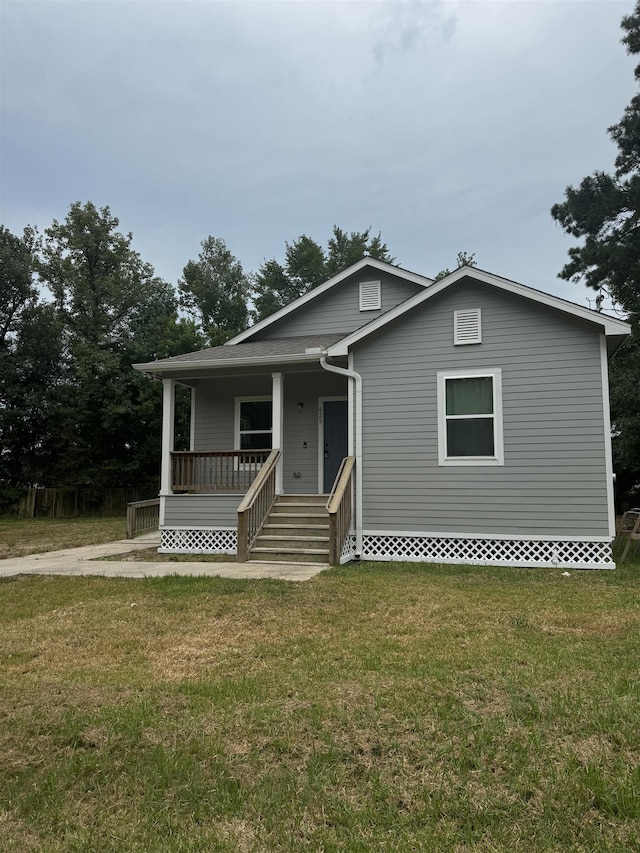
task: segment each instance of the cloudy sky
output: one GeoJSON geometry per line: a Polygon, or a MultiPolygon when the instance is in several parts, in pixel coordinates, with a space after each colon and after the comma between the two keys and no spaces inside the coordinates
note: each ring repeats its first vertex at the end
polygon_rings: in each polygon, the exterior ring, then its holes
{"type": "Polygon", "coordinates": [[[618,120],[634,92],[632,62],[620,42],[620,17],[632,11],[633,1],[432,0],[243,2],[113,0],[72,2],[4,0],[1,5],[0,221],[17,234],[29,223],[45,228],[76,200],[110,206],[123,231],[133,231],[135,247],[163,278],[176,283],[187,260],[197,257],[200,242],[209,235],[222,237],[249,271],[271,256],[282,260],[285,242],[305,233],[324,243],[334,223],[347,230],[379,230],[401,265],[429,276],[454,265],[457,251],[475,252],[480,267],[585,304],[586,290],[556,279],[571,242],[550,219],[549,206],[563,198],[564,188],[596,169],[610,169],[615,152],[605,129],[618,120]]]}

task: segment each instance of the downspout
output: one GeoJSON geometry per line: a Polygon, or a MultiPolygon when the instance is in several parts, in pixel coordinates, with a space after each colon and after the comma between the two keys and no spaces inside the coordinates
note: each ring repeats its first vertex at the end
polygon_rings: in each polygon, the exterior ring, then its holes
{"type": "Polygon", "coordinates": [[[362,485],[362,376],[354,370],[327,364],[325,355],[321,355],[320,364],[323,369],[349,378],[354,381],[355,391],[355,466],[356,470],[355,483],[355,497],[356,511],[355,516],[356,550],[356,557],[360,558],[362,553],[363,523],[362,496],[363,492],[362,485]]]}

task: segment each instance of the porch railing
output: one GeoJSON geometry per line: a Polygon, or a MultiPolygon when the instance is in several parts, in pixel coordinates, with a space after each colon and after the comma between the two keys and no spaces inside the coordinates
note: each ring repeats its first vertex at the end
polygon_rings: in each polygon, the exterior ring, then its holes
{"type": "Polygon", "coordinates": [[[133,538],[136,534],[151,530],[157,530],[159,526],[159,511],[160,499],[156,498],[148,500],[133,502],[127,504],[126,522],[127,529],[126,538],[133,538]]]}
{"type": "Polygon", "coordinates": [[[329,514],[329,560],[332,565],[339,565],[343,547],[352,523],[352,484],[355,456],[348,456],[343,459],[327,502],[327,510],[329,514]]]}
{"type": "Polygon", "coordinates": [[[244,562],[248,561],[251,549],[275,501],[276,495],[276,466],[281,453],[277,448],[270,452],[261,469],[238,508],[237,549],[237,562],[244,562]]]}
{"type": "Polygon", "coordinates": [[[171,453],[171,491],[195,493],[227,491],[246,491],[256,478],[270,454],[270,449],[248,450],[184,451],[171,453]]]}

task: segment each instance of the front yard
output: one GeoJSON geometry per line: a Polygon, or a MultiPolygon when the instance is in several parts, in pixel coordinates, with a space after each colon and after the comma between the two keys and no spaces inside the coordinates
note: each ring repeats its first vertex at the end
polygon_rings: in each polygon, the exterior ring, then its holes
{"type": "Polygon", "coordinates": [[[140,581],[93,578],[22,577],[0,583],[0,848],[4,851],[380,851],[623,851],[640,850],[640,566],[636,561],[615,572],[575,572],[565,578],[560,571],[370,564],[332,570],[307,583],[171,578],[140,581]]]}
{"type": "Polygon", "coordinates": [[[0,518],[0,559],[25,556],[31,554],[51,551],[94,544],[98,544],[126,538],[126,520],[122,517],[94,517],[70,519],[50,519],[46,518],[28,519],[4,516],[0,518]]]}

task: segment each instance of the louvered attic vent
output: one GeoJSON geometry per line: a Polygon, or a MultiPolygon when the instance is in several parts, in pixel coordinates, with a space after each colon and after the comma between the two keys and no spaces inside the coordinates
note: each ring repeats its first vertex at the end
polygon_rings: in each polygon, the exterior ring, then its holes
{"type": "Polygon", "coordinates": [[[361,281],[359,287],[359,311],[378,310],[381,308],[381,285],[380,281],[361,281]]]}
{"type": "Polygon", "coordinates": [[[481,309],[469,309],[454,312],[454,345],[473,344],[481,343],[481,309]]]}

